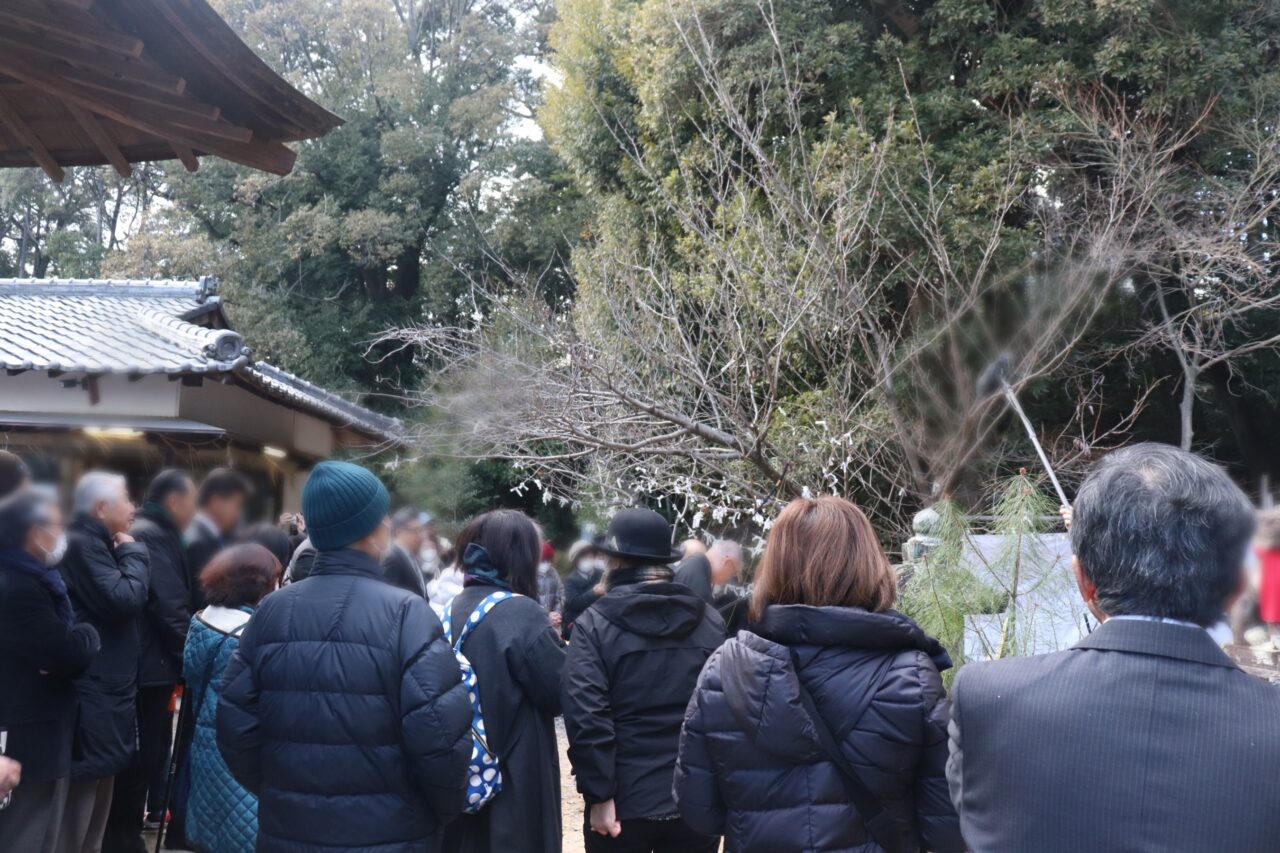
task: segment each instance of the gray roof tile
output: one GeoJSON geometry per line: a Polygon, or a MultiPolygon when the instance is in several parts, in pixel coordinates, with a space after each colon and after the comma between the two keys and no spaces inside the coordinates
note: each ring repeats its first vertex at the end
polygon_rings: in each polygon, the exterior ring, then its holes
{"type": "Polygon", "coordinates": [[[129,280],[0,279],[0,369],[43,370],[93,374],[179,374],[232,373],[274,397],[335,422],[387,440],[397,440],[403,431],[399,421],[376,413],[266,363],[249,361],[250,352],[237,332],[207,327],[189,322],[219,306],[212,278],[197,281],[129,280]]]}

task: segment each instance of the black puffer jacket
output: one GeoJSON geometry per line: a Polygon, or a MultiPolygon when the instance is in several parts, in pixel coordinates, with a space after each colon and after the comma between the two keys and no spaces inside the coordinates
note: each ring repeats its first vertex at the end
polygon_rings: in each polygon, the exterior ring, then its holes
{"type": "Polygon", "coordinates": [[[674,815],[671,785],[681,721],[704,662],[724,639],[723,624],[717,612],[681,583],[661,582],[620,586],[610,591],[578,618],[566,661],[563,706],[571,760],[579,789],[588,805],[615,799],[618,820],[674,815]]]}
{"type": "Polygon", "coordinates": [[[310,853],[314,851],[355,850],[383,853],[428,853],[438,849],[441,827],[462,810],[470,748],[471,709],[459,668],[427,601],[384,582],[378,561],[354,549],[319,553],[307,582],[292,584],[266,597],[252,618],[224,675],[216,720],[218,747],[235,778],[259,797],[258,853],[310,853]]]}
{"type": "Polygon", "coordinates": [[[139,663],[138,682],[140,686],[161,686],[174,684],[181,678],[185,640],[192,614],[192,597],[186,551],[181,532],[169,519],[164,510],[147,507],[139,511],[131,535],[148,550],[150,561],[150,583],[145,611],[139,624],[141,651],[139,663]]]}
{"type": "Polygon", "coordinates": [[[861,609],[794,605],[769,607],[763,620],[727,643],[709,660],[690,705],[682,734],[674,787],[680,811],[690,825],[708,834],[725,834],[727,853],[880,853],[850,804],[836,766],[827,759],[799,697],[796,670],[844,754],[888,811],[916,831],[922,848],[941,853],[964,850],[958,820],[949,799],[945,771],[949,707],[938,672],[951,666],[944,649],[908,618],[893,611],[872,614],[861,609]]]}
{"type": "Polygon", "coordinates": [[[138,620],[146,603],[149,581],[149,557],[145,545],[135,542],[115,546],[105,526],[87,515],[77,514],[68,525],[68,549],[59,567],[78,619],[93,626],[100,636],[100,650],[84,673],[76,679],[79,714],[71,775],[72,779],[90,780],[113,776],[126,767],[136,751],[136,696],[139,649],[138,620]]]}

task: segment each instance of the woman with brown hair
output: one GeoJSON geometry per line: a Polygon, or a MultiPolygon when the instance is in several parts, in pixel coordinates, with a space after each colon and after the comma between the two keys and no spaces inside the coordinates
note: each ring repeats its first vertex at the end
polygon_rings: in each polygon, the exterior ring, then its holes
{"type": "Polygon", "coordinates": [[[220,552],[203,569],[198,577],[208,605],[193,617],[186,641],[184,656],[185,701],[190,702],[196,719],[190,754],[191,783],[187,808],[186,833],[188,840],[203,853],[253,853],[258,835],[257,798],[233,778],[216,744],[216,715],[222,676],[258,603],[279,585],[282,569],[279,559],[262,544],[240,544],[220,552]]]}
{"type": "Polygon", "coordinates": [[[831,496],[792,500],[771,528],[755,580],[749,628],[724,644],[708,661],[686,713],[675,777],[675,793],[683,819],[704,834],[724,834],[726,851],[772,853],[962,851],[964,846],[945,780],[949,708],[939,671],[952,665],[943,648],[908,618],[893,610],[897,578],[864,514],[849,501],[831,496]]]}

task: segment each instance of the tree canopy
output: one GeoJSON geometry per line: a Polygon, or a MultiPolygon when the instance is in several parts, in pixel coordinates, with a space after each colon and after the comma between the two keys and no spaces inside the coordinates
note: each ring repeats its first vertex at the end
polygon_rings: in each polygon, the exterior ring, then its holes
{"type": "Polygon", "coordinates": [[[220,276],[231,316],[264,358],[421,423],[415,463],[399,469],[406,493],[427,494],[419,474],[537,508],[546,496],[597,504],[660,498],[689,524],[760,523],[788,495],[833,490],[861,502],[886,531],[902,530],[911,511],[945,494],[970,507],[994,500],[990,482],[1033,461],[1029,446],[998,400],[977,395],[974,378],[1002,350],[1011,353],[1014,384],[1068,482],[1105,448],[1142,437],[1184,444],[1224,461],[1245,477],[1280,476],[1280,452],[1266,436],[1276,414],[1280,320],[1272,244],[1280,158],[1273,142],[1280,99],[1280,25],[1263,0],[1140,2],[933,0],[606,0],[213,0],[213,5],[264,59],[347,124],[300,146],[295,173],[281,179],[207,158],[193,175],[172,164],[140,167],[128,181],[96,168],[75,169],[60,187],[31,170],[0,173],[0,275],[220,276]]]}

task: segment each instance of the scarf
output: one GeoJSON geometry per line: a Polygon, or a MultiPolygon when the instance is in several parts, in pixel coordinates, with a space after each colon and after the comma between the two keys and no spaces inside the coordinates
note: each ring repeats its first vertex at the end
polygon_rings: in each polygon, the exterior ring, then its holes
{"type": "Polygon", "coordinates": [[[504,572],[494,563],[487,550],[476,542],[471,542],[467,547],[463,555],[462,561],[465,577],[464,586],[469,586],[472,580],[496,586],[507,590],[511,589],[510,583],[504,572]]]}
{"type": "Polygon", "coordinates": [[[163,505],[155,501],[147,500],[143,504],[139,513],[141,517],[149,519],[153,521],[162,528],[168,528],[177,538],[183,547],[188,545],[186,532],[178,527],[163,505]]]}
{"type": "Polygon", "coordinates": [[[0,550],[0,563],[36,579],[48,590],[52,597],[55,611],[68,627],[75,625],[75,618],[65,582],[57,568],[46,566],[23,549],[6,548],[0,550]]]}
{"type": "Polygon", "coordinates": [[[611,570],[605,575],[604,582],[606,590],[610,590],[627,585],[647,583],[664,582],[673,580],[674,570],[668,565],[640,564],[642,565],[622,566],[611,570]]]}

